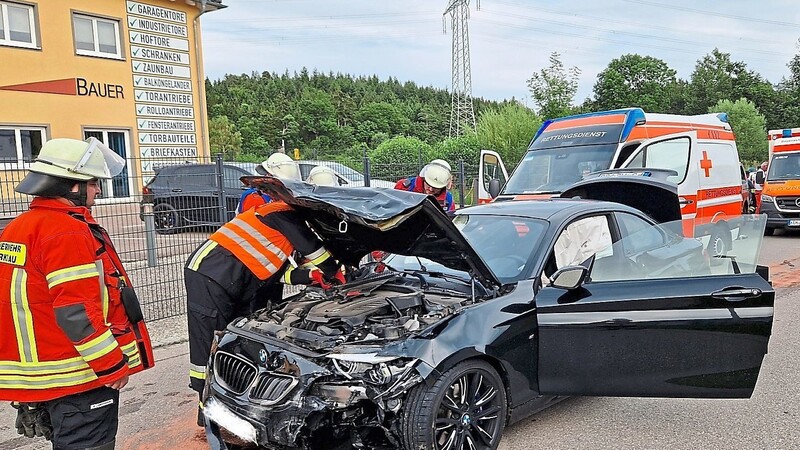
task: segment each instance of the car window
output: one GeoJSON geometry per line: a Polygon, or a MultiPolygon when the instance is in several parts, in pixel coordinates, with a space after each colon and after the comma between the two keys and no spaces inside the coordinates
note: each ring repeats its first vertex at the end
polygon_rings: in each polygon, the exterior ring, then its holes
{"type": "Polygon", "coordinates": [[[596,253],[611,246],[611,235],[608,223],[608,218],[604,215],[581,218],[571,223],[561,232],[555,244],[554,250],[557,268],[580,264],[596,253]]]}
{"type": "Polygon", "coordinates": [[[687,171],[689,158],[691,141],[687,136],[673,139],[662,141],[652,143],[640,149],[626,167],[635,168],[657,168],[674,170],[679,174],[676,176],[669,176],[666,180],[680,184],[685,179],[687,171]]]}
{"type": "Polygon", "coordinates": [[[659,224],[651,224],[632,215],[624,217],[620,214],[620,226],[623,236],[608,249],[598,252],[590,273],[591,282],[627,281],[652,279],[698,277],[713,275],[727,275],[739,273],[753,273],[756,269],[763,229],[766,224],[765,216],[744,216],[737,232],[747,239],[731,239],[731,249],[719,257],[708,258],[705,251],[706,245],[701,238],[685,237],[672,230],[681,230],[681,221],[659,224]]]}
{"type": "Polygon", "coordinates": [[[617,217],[623,238],[629,236],[636,235],[638,239],[627,239],[627,246],[624,250],[626,255],[630,255],[642,252],[663,245],[665,241],[665,236],[660,232],[659,228],[653,227],[651,223],[637,216],[627,213],[619,212],[617,217]]]}
{"type": "Polygon", "coordinates": [[[240,180],[241,177],[249,174],[237,168],[233,167],[223,166],[223,186],[227,189],[234,189],[239,190],[244,186],[240,180]]]}
{"type": "Polygon", "coordinates": [[[301,175],[301,180],[304,181],[309,177],[310,172],[315,166],[311,164],[305,163],[298,163],[301,175]]]}

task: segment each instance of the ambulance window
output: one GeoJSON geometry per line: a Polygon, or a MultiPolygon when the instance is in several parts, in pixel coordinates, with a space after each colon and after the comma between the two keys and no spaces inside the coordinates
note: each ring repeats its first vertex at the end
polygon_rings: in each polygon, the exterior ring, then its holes
{"type": "Polygon", "coordinates": [[[615,168],[621,167],[623,163],[627,160],[636,149],[639,145],[639,143],[633,143],[635,144],[630,144],[623,147],[620,151],[619,155],[615,164],[615,168]]]}
{"type": "Polygon", "coordinates": [[[653,143],[639,150],[627,166],[633,168],[658,168],[675,170],[679,176],[671,176],[666,179],[679,184],[685,179],[687,171],[690,151],[690,139],[686,137],[677,138],[653,143]]]}

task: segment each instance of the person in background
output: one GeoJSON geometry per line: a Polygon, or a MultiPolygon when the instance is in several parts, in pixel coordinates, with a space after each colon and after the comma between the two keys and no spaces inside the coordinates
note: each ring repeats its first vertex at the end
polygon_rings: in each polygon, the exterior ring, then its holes
{"type": "MultiPolygon", "coordinates": [[[[296,163],[288,155],[281,153],[273,153],[269,158],[256,167],[256,171],[262,175],[271,175],[279,178],[300,181],[300,173],[296,163]]],[[[268,203],[272,200],[268,195],[255,188],[249,188],[244,191],[241,196],[235,212],[238,214],[257,206],[268,203]]]]}
{"type": "Polygon", "coordinates": [[[766,179],[767,172],[768,166],[768,161],[763,161],[759,168],[755,173],[754,179],[755,183],[759,186],[759,189],[763,185],[766,179]]]}
{"type": "Polygon", "coordinates": [[[119,391],[127,384],[130,375],[154,366],[152,349],[140,306],[130,285],[130,280],[106,231],[92,218],[91,209],[101,192],[100,179],[109,179],[121,172],[127,162],[95,138],[84,141],[69,139],[53,139],[45,143],[28,173],[14,190],[34,196],[29,209],[9,223],[0,236],[0,320],[0,399],[12,401],[17,410],[16,431],[28,437],[43,436],[52,441],[53,449],[114,450],[119,418],[119,391]]]}
{"type": "Polygon", "coordinates": [[[447,163],[442,164],[434,160],[423,168],[420,176],[414,176],[402,179],[397,182],[394,188],[400,190],[422,193],[436,197],[445,212],[452,212],[456,209],[452,194],[448,190],[448,186],[451,182],[451,172],[447,163]]]}

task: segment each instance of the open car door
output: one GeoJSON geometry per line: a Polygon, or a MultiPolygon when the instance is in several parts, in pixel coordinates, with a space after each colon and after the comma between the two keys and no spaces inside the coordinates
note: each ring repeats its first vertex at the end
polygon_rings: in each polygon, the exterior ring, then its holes
{"type": "Polygon", "coordinates": [[[501,188],[505,184],[508,179],[508,174],[501,158],[497,152],[489,150],[481,150],[479,165],[479,173],[476,181],[477,185],[474,191],[477,197],[477,204],[490,203],[492,198],[489,192],[489,182],[493,179],[499,180],[501,188]]]}
{"type": "MultiPolygon", "coordinates": [[[[752,394],[767,349],[773,321],[774,290],[766,279],[767,269],[757,265],[763,229],[766,224],[765,216],[747,216],[743,230],[750,238],[734,241],[732,250],[721,258],[722,264],[710,264],[702,244],[695,238],[682,236],[677,222],[658,223],[644,215],[617,211],[598,215],[608,221],[612,244],[593,253],[581,264],[589,268],[587,277],[572,288],[555,287],[560,283],[545,285],[536,295],[538,330],[538,381],[540,394],[570,395],[746,398],[752,394]]],[[[608,188],[609,182],[599,182],[596,186],[608,188]]],[[[590,191],[591,187],[584,184],[579,190],[590,191]]]]}

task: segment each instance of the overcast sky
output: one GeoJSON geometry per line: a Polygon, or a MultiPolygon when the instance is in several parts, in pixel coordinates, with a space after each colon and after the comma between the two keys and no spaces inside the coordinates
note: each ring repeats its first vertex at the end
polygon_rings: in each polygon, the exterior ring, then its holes
{"type": "MultiPolygon", "coordinates": [[[[473,96],[499,100],[514,97],[531,106],[526,81],[533,73],[547,66],[550,52],[559,52],[566,67],[576,66],[582,70],[576,104],[591,94],[597,75],[613,59],[630,52],[662,59],[684,79],[689,78],[697,61],[717,47],[774,83],[788,75],[787,62],[799,51],[796,44],[800,35],[800,1],[796,0],[482,0],[477,10],[476,0],[471,1],[469,26],[473,96]]],[[[298,71],[304,68],[386,78],[390,76],[422,85],[451,89],[451,32],[449,19],[443,35],[443,13],[449,0],[222,0],[229,8],[203,16],[205,75],[215,80],[229,73],[298,71]]]]}

